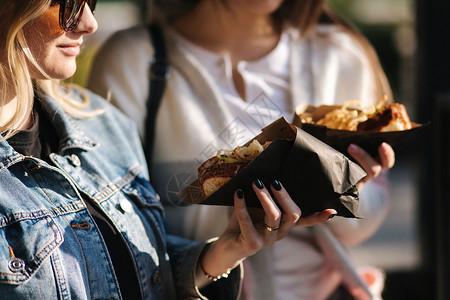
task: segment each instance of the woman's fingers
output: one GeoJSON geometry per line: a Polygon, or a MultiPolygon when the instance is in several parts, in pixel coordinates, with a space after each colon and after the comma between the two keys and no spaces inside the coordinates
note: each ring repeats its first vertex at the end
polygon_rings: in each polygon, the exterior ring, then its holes
{"type": "Polygon", "coordinates": [[[308,216],[300,218],[299,223],[298,221],[297,226],[313,226],[313,225],[326,222],[331,219],[335,216],[337,215],[337,211],[333,209],[326,209],[322,211],[314,213],[308,216]]]}
{"type": "Polygon", "coordinates": [[[380,159],[380,163],[383,169],[389,169],[393,167],[395,163],[395,153],[392,147],[388,144],[384,142],[379,146],[378,151],[380,159]]]}
{"type": "Polygon", "coordinates": [[[378,176],[382,169],[382,165],[364,150],[360,147],[352,143],[348,148],[348,152],[359,164],[368,175],[361,181],[366,182],[373,178],[378,176]]]}
{"type": "Polygon", "coordinates": [[[338,213],[333,209],[327,209],[320,212],[314,213],[306,217],[301,217],[302,213],[297,204],[295,203],[279,181],[275,180],[270,184],[270,193],[261,180],[255,179],[252,184],[253,189],[261,204],[263,209],[257,209],[253,210],[248,208],[245,201],[245,196],[241,188],[235,192],[234,199],[235,213],[233,217],[235,221],[230,223],[226,232],[222,237],[229,236],[227,237],[235,236],[235,240],[247,254],[251,254],[262,248],[270,245],[286,236],[291,228],[295,226],[311,226],[320,223],[326,222],[338,213]]]}
{"type": "Polygon", "coordinates": [[[274,180],[271,185],[271,189],[272,193],[283,211],[280,226],[279,232],[278,239],[285,237],[291,228],[296,225],[299,221],[302,213],[300,208],[295,203],[279,181],[278,180],[274,180]]]}
{"type": "Polygon", "coordinates": [[[380,172],[384,169],[388,169],[392,168],[395,162],[395,153],[391,146],[384,142],[378,147],[378,160],[371,156],[364,150],[360,147],[352,143],[348,148],[348,152],[360,165],[365,171],[367,175],[361,182],[366,182],[374,178],[379,176],[380,172]]]}
{"type": "Polygon", "coordinates": [[[293,226],[311,226],[320,223],[326,222],[332,218],[337,215],[337,211],[333,209],[326,209],[320,212],[314,213],[306,217],[302,217],[302,213],[299,207],[292,199],[286,190],[282,186],[278,180],[274,180],[271,185],[272,192],[274,196],[277,200],[283,211],[280,229],[281,230],[279,238],[283,238],[293,226]]]}
{"type": "Polygon", "coordinates": [[[242,190],[238,189],[235,193],[234,198],[235,214],[239,224],[240,230],[242,235],[247,239],[252,236],[258,234],[254,226],[253,221],[248,211],[246,206],[244,194],[242,190]]]}
{"type": "Polygon", "coordinates": [[[276,200],[280,208],[277,205],[265,188],[257,190],[258,186],[256,183],[254,186],[255,191],[263,206],[266,214],[265,221],[266,230],[270,232],[276,231],[272,228],[276,225],[276,218],[271,216],[270,212],[275,210],[280,213],[280,216],[277,231],[276,239],[279,240],[285,237],[293,226],[311,226],[320,223],[326,222],[337,214],[336,210],[332,209],[327,209],[313,214],[304,218],[303,219],[300,207],[295,203],[279,181],[275,179],[270,186],[272,194],[276,200]]]}
{"type": "Polygon", "coordinates": [[[242,190],[238,190],[235,194],[234,200],[235,208],[235,215],[239,224],[239,228],[240,232],[237,239],[238,243],[249,253],[247,255],[253,254],[255,252],[266,246],[274,243],[276,239],[270,236],[262,223],[265,221],[255,223],[250,214],[245,202],[245,198],[242,190]]]}
{"type": "Polygon", "coordinates": [[[261,180],[255,179],[252,184],[252,186],[262,206],[265,213],[264,220],[264,228],[269,232],[273,232],[278,230],[280,225],[281,219],[281,212],[274,200],[272,198],[269,192],[265,187],[261,180]]]}

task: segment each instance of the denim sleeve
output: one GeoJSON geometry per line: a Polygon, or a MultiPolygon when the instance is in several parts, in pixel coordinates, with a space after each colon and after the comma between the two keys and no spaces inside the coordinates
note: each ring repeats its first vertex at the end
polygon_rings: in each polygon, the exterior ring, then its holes
{"type": "Polygon", "coordinates": [[[227,278],[223,278],[215,282],[200,290],[195,286],[195,274],[197,261],[202,251],[208,242],[201,243],[189,240],[177,236],[167,235],[167,248],[170,258],[178,299],[201,299],[228,300],[237,299],[240,291],[242,269],[238,267],[233,270],[227,278]]]}

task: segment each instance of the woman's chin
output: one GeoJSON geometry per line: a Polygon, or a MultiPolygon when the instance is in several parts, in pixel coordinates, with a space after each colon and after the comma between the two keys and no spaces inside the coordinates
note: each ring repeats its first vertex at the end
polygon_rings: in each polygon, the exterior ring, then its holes
{"type": "Polygon", "coordinates": [[[74,75],[76,71],[76,68],[66,68],[64,71],[60,72],[55,72],[48,74],[51,79],[62,80],[68,79],[74,75]]]}
{"type": "Polygon", "coordinates": [[[76,70],[76,65],[70,67],[66,65],[65,67],[60,69],[45,70],[43,70],[47,72],[47,74],[42,74],[39,72],[32,72],[31,75],[32,78],[38,80],[47,80],[52,79],[59,80],[63,80],[67,79],[71,77],[75,74],[76,70]]]}

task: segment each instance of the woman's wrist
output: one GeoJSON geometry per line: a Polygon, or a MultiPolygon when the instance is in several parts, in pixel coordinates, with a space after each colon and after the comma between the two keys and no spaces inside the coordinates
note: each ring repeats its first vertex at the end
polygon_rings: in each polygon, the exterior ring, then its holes
{"type": "Polygon", "coordinates": [[[196,281],[196,285],[201,287],[213,281],[217,281],[221,278],[227,277],[228,275],[234,268],[240,264],[243,258],[235,255],[235,250],[227,250],[225,245],[219,239],[210,244],[206,246],[197,263],[196,281]]]}
{"type": "Polygon", "coordinates": [[[215,276],[208,273],[203,266],[202,262],[203,261],[199,260],[199,265],[200,269],[205,277],[210,281],[214,281],[214,282],[222,278],[227,278],[231,271],[231,269],[228,269],[223,273],[221,275],[215,276]]]}

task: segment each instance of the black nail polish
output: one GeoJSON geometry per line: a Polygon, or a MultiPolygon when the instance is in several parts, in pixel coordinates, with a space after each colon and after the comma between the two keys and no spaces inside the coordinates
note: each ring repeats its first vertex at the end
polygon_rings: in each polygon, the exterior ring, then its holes
{"type": "Polygon", "coordinates": [[[243,199],[244,195],[244,193],[242,189],[238,189],[237,192],[237,196],[239,199],[243,199]]]}
{"type": "Polygon", "coordinates": [[[258,189],[263,189],[264,187],[264,186],[261,180],[257,178],[254,180],[254,182],[255,184],[258,189]]]}
{"type": "Polygon", "coordinates": [[[334,218],[337,214],[331,214],[328,219],[330,219],[334,218]]]}
{"type": "Polygon", "coordinates": [[[280,191],[282,187],[281,186],[280,182],[278,180],[274,180],[272,183],[272,187],[277,191],[280,191]]]}

